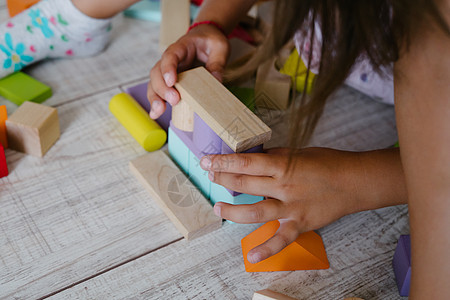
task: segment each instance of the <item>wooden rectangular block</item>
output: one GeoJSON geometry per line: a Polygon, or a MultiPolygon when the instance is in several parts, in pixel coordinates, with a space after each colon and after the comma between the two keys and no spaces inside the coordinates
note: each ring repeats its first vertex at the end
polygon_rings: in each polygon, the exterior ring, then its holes
{"type": "Polygon", "coordinates": [[[7,176],[9,174],[7,166],[6,159],[4,151],[4,148],[1,143],[0,146],[0,178],[7,176]]]}
{"type": "Polygon", "coordinates": [[[181,96],[181,102],[185,101],[212,130],[235,152],[242,152],[248,149],[261,144],[262,144],[271,138],[271,129],[263,122],[240,101],[218,81],[203,67],[199,67],[182,73],[178,74],[178,81],[175,85],[181,96]]]}
{"type": "Polygon", "coordinates": [[[252,300],[296,300],[296,299],[285,295],[274,291],[269,289],[263,289],[265,290],[261,290],[254,293],[252,300]]]}
{"type": "Polygon", "coordinates": [[[5,105],[1,105],[0,108],[0,144],[3,145],[4,148],[8,148],[7,136],[6,127],[7,114],[7,110],[5,105]]]}
{"type": "Polygon", "coordinates": [[[14,150],[37,156],[42,157],[58,139],[60,135],[60,130],[57,110],[54,108],[31,102],[26,102],[14,112],[6,122],[8,137],[9,147],[14,150]]]}
{"type": "Polygon", "coordinates": [[[24,10],[39,2],[39,0],[7,0],[7,3],[10,17],[12,17],[18,14],[24,10]]]}
{"type": "Polygon", "coordinates": [[[22,72],[16,72],[4,78],[0,79],[0,95],[5,98],[9,100],[19,106],[26,101],[30,101],[38,103],[42,103],[47,99],[52,96],[52,91],[50,87],[42,83],[30,76],[22,72]]]}
{"type": "Polygon", "coordinates": [[[160,36],[160,50],[163,51],[171,44],[173,43],[186,33],[189,27],[190,21],[190,0],[161,0],[161,13],[160,36]]]}
{"type": "Polygon", "coordinates": [[[255,84],[255,95],[256,105],[265,108],[283,110],[289,107],[291,84],[291,77],[285,74],[281,74],[275,67],[275,60],[269,60],[258,67],[255,84]]]}
{"type": "Polygon", "coordinates": [[[221,227],[222,219],[214,214],[211,204],[208,201],[192,184],[183,172],[182,173],[171,159],[163,152],[160,150],[145,155],[130,162],[130,170],[142,184],[184,237],[189,240],[210,232],[221,227]]]}

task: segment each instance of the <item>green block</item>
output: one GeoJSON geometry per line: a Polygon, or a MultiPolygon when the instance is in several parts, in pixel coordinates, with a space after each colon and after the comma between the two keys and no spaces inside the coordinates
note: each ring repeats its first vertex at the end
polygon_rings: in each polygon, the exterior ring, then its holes
{"type": "Polygon", "coordinates": [[[47,99],[52,96],[52,91],[50,87],[40,82],[28,75],[22,72],[16,72],[4,78],[0,79],[0,95],[5,98],[9,100],[19,106],[26,101],[29,101],[37,103],[42,103],[47,99]]]}
{"type": "Polygon", "coordinates": [[[185,174],[188,174],[189,170],[189,149],[169,126],[168,133],[168,149],[170,154],[173,159],[185,174]]]}
{"type": "Polygon", "coordinates": [[[228,90],[253,112],[255,112],[255,93],[253,88],[237,87],[228,87],[228,90]]]}

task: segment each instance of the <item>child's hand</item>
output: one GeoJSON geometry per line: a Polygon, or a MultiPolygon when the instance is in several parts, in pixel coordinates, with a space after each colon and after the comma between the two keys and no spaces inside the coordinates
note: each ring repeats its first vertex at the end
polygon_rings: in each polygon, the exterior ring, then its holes
{"type": "Polygon", "coordinates": [[[218,29],[212,25],[203,24],[194,28],[176,42],[168,47],[160,59],[151,70],[150,75],[150,81],[148,88],[147,96],[151,104],[151,108],[150,117],[154,119],[159,117],[164,111],[166,107],[165,100],[172,105],[176,105],[180,99],[179,93],[174,87],[177,77],[177,73],[190,68],[197,61],[205,63],[205,68],[209,71],[220,81],[222,80],[222,75],[229,53],[229,44],[225,35],[218,29]]]}
{"type": "MultiPolygon", "coordinates": [[[[347,152],[321,148],[307,148],[300,151],[293,156],[290,172],[286,173],[289,157],[289,149],[275,149],[265,154],[247,154],[213,155],[202,157],[201,166],[208,171],[211,180],[232,190],[255,195],[266,196],[265,200],[252,205],[232,205],[220,202],[215,205],[214,212],[223,218],[240,223],[260,223],[278,219],[281,225],[274,237],[249,252],[248,260],[254,264],[277,253],[296,239],[300,233],[322,227],[348,214],[367,209],[381,207],[393,203],[383,192],[386,187],[388,195],[392,194],[390,183],[393,176],[402,177],[402,171],[399,162],[397,167],[398,152],[369,152],[365,153],[347,152]],[[374,161],[379,165],[374,167],[376,176],[384,176],[381,180],[368,183],[371,179],[366,177],[366,172],[374,161]],[[380,192],[372,192],[372,188],[380,190],[380,192]],[[391,175],[385,177],[384,172],[391,175]],[[386,162],[386,169],[382,161],[386,162]]],[[[399,189],[395,199],[402,199],[404,188],[401,180],[397,180],[399,189]]]]}

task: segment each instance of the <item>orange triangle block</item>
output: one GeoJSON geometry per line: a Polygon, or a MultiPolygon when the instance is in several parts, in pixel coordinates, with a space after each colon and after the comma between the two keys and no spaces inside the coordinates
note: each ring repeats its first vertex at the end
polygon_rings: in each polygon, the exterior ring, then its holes
{"type": "Polygon", "coordinates": [[[250,250],[266,241],[274,235],[278,229],[280,225],[279,221],[272,221],[265,224],[242,239],[241,242],[244,259],[245,268],[247,272],[285,271],[305,270],[326,269],[330,268],[323,242],[320,236],[312,230],[302,234],[292,243],[285,248],[280,252],[256,264],[251,264],[247,259],[247,255],[250,250]]]}

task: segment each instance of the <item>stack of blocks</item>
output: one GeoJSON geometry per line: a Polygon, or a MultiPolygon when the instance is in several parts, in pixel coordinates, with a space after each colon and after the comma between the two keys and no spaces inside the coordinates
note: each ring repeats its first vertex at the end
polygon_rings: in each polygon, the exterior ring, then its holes
{"type": "MultiPolygon", "coordinates": [[[[201,157],[211,154],[229,154],[237,152],[249,153],[262,151],[262,143],[270,137],[270,129],[258,119],[258,128],[264,136],[256,143],[248,144],[238,151],[231,148],[232,144],[229,133],[236,135],[243,131],[237,127],[246,127],[246,121],[241,119],[253,113],[226,89],[211,75],[202,67],[180,74],[180,79],[176,86],[181,96],[182,101],[187,101],[193,112],[193,131],[178,129],[174,122],[170,123],[168,141],[169,153],[181,169],[199,189],[202,193],[211,203],[224,202],[232,204],[252,204],[263,200],[262,196],[243,194],[228,190],[222,186],[211,182],[208,177],[208,172],[203,170],[200,166],[201,157]],[[221,115],[228,110],[220,105],[224,103],[238,104],[243,116],[235,115],[230,115],[220,128],[219,132],[212,130],[212,123],[208,124],[199,114],[206,118],[215,119],[208,114],[216,112],[221,115]],[[207,109],[201,104],[197,107],[200,98],[204,98],[206,102],[215,102],[214,106],[207,109]],[[194,89],[198,89],[196,95],[191,95],[194,89]],[[203,78],[199,81],[195,84],[195,78],[203,78]],[[214,93],[206,92],[210,88],[214,93]],[[220,96],[224,97],[227,99],[220,99],[220,96]],[[223,140],[218,134],[222,134],[223,140]],[[202,86],[201,90],[196,88],[202,86]]],[[[256,115],[249,123],[255,122],[256,115]]],[[[177,117],[175,113],[173,117],[177,117]]]]}

